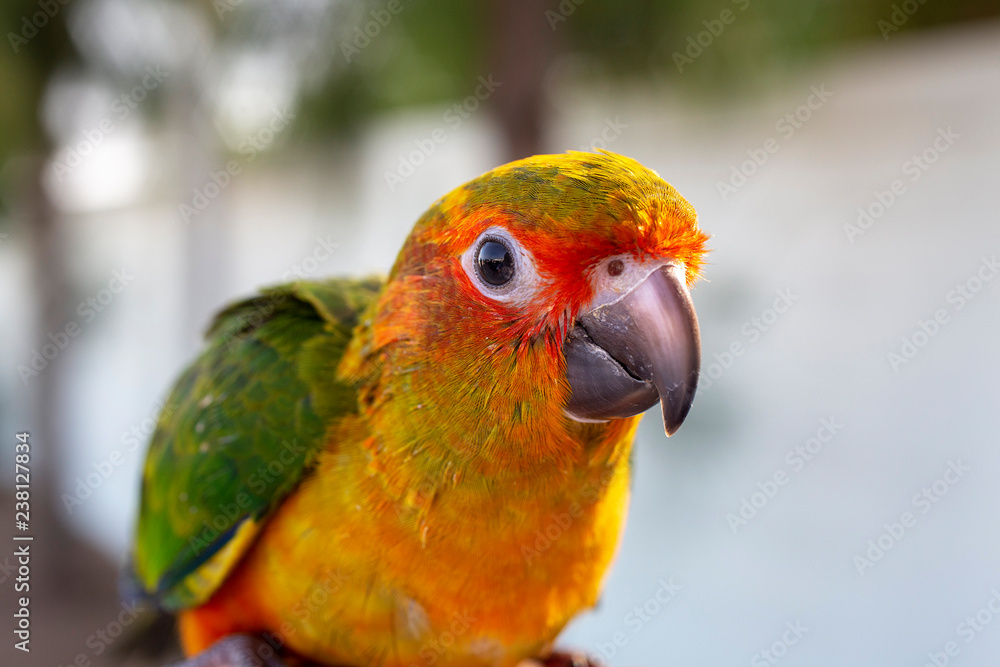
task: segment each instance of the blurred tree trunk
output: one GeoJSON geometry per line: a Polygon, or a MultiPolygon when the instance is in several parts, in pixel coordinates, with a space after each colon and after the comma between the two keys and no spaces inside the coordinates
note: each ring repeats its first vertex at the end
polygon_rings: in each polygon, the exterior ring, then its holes
{"type": "MultiPolygon", "coordinates": [[[[29,379],[31,412],[32,492],[32,531],[39,542],[35,551],[40,573],[37,585],[58,591],[69,585],[67,568],[59,566],[58,559],[69,551],[71,539],[62,520],[63,512],[59,511],[58,461],[62,458],[57,422],[60,380],[65,359],[60,355],[49,361],[45,369],[36,376],[29,379]]],[[[27,234],[36,310],[34,321],[33,346],[39,351],[48,342],[47,333],[61,331],[68,320],[69,284],[58,215],[45,190],[43,182],[45,158],[40,154],[23,159],[20,164],[17,212],[27,234]]]]}
{"type": "Polygon", "coordinates": [[[547,0],[494,0],[490,8],[492,43],[492,73],[501,84],[495,94],[494,103],[498,113],[507,146],[507,158],[512,160],[540,153],[543,143],[545,104],[544,80],[555,53],[554,32],[545,17],[545,12],[552,3],[547,0]]]}
{"type": "MultiPolygon", "coordinates": [[[[226,203],[231,193],[223,192],[188,221],[178,215],[177,224],[183,226],[185,267],[183,291],[184,299],[183,327],[185,344],[196,350],[201,347],[203,334],[228,291],[232,268],[231,254],[232,240],[226,214],[226,203]]],[[[206,106],[196,72],[187,66],[175,73],[167,92],[166,105],[168,122],[172,125],[172,132],[181,139],[175,175],[179,203],[194,208],[195,191],[204,193],[206,184],[212,183],[210,174],[225,170],[225,162],[210,111],[206,106]]]]}
{"type": "MultiPolygon", "coordinates": [[[[27,378],[25,391],[30,414],[15,421],[14,428],[30,432],[30,531],[33,541],[18,543],[30,548],[31,650],[38,664],[69,664],[86,646],[87,637],[120,612],[115,586],[118,566],[72,531],[61,498],[60,465],[66,456],[67,397],[64,392],[68,355],[73,355],[75,341],[59,352],[38,375],[27,378]]],[[[54,343],[48,334],[64,332],[67,323],[75,318],[72,305],[76,300],[68,266],[69,253],[62,216],[53,204],[43,183],[49,142],[43,142],[42,151],[10,161],[12,190],[8,198],[12,216],[24,238],[30,261],[30,284],[18,287],[31,291],[35,307],[30,348],[41,351],[43,346],[54,343]]],[[[13,576],[4,576],[4,590],[12,593],[5,604],[6,620],[2,624],[8,636],[13,636],[13,576]]],[[[0,648],[0,664],[22,664],[24,654],[14,649],[12,640],[0,648]]],[[[0,514],[7,526],[14,526],[14,504],[5,487],[3,509],[0,514]]],[[[4,437],[12,444],[13,433],[6,433],[4,437]]],[[[26,351],[13,352],[26,358],[26,351]]],[[[31,364],[27,358],[17,363],[31,364]]],[[[95,660],[94,667],[105,663],[95,660]]]]}
{"type": "MultiPolygon", "coordinates": [[[[71,599],[93,606],[95,595],[108,598],[102,591],[108,579],[114,580],[116,566],[70,531],[61,499],[59,469],[65,454],[62,413],[67,409],[61,393],[64,385],[66,355],[71,352],[68,346],[36,376],[28,379],[31,413],[29,427],[31,448],[31,533],[34,537],[32,590],[67,602],[71,599]],[[108,577],[95,576],[100,572],[108,577]]],[[[68,255],[62,221],[44,186],[45,157],[40,153],[20,160],[18,198],[13,204],[26,234],[30,258],[36,309],[32,347],[38,350],[52,342],[47,334],[63,331],[67,323],[75,318],[72,306],[74,292],[67,268],[68,255]]]]}

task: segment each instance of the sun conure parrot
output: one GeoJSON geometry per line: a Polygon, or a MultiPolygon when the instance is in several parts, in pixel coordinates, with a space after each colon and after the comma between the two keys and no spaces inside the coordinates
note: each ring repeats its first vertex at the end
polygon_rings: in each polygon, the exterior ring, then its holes
{"type": "Polygon", "coordinates": [[[492,170],[439,199],[416,223],[387,279],[304,281],[269,289],[220,313],[208,331],[206,348],[179,380],[163,410],[145,464],[132,570],[139,589],[178,616],[182,645],[192,664],[263,664],[242,651],[256,645],[258,657],[344,666],[511,666],[531,657],[557,664],[552,642],[570,619],[595,604],[622,533],[629,497],[630,453],[640,413],[659,402],[668,436],[682,424],[694,397],[700,362],[699,330],[688,287],[699,277],[706,241],[692,206],[656,173],[619,154],[572,152],[531,157],[492,170]]]}

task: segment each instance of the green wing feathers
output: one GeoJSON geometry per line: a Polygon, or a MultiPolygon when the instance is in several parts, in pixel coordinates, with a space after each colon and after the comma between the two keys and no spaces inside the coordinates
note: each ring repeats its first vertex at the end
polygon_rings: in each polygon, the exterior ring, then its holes
{"type": "Polygon", "coordinates": [[[335,420],[358,411],[355,388],[336,380],[335,371],[359,318],[379,291],[381,281],[332,280],[324,282],[300,282],[268,290],[255,298],[235,304],[219,314],[208,331],[206,349],[178,381],[162,411],[151,442],[145,466],[133,566],[137,587],[169,611],[195,606],[207,600],[243,554],[270,513],[305,475],[326,443],[326,433],[335,420]]]}

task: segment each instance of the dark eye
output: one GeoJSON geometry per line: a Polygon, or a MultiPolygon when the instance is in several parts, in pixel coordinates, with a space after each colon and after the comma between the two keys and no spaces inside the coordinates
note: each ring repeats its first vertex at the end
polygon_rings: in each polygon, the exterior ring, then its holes
{"type": "Polygon", "coordinates": [[[495,287],[502,286],[511,280],[515,271],[515,267],[513,255],[507,245],[498,239],[486,239],[480,245],[476,254],[476,262],[478,273],[483,282],[495,287]]]}

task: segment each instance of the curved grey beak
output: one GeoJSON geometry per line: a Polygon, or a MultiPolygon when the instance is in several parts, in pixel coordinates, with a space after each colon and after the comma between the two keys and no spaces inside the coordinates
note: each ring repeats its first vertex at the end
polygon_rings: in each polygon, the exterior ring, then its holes
{"type": "Polygon", "coordinates": [[[600,306],[580,317],[564,343],[563,349],[567,364],[567,378],[573,392],[565,409],[570,416],[583,421],[600,421],[637,415],[661,401],[666,435],[672,435],[685,419],[696,391],[701,355],[698,323],[682,267],[666,265],[655,270],[632,290],[615,302],[600,306]]]}

